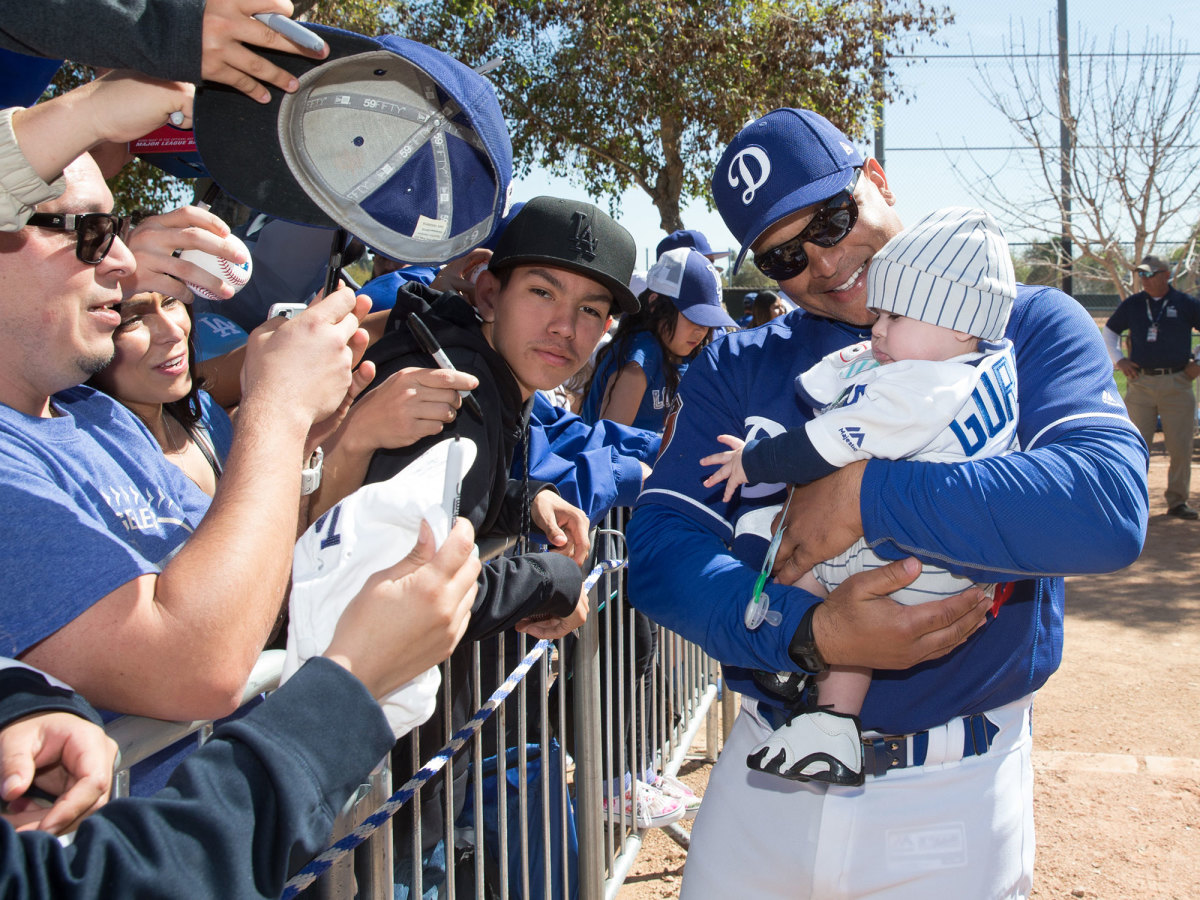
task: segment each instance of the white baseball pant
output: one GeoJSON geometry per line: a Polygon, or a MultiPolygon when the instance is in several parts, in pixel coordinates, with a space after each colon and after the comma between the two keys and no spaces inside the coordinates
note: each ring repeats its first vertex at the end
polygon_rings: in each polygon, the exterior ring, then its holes
{"type": "Polygon", "coordinates": [[[930,759],[922,766],[894,770],[881,777],[869,776],[863,788],[845,788],[793,782],[746,768],[746,754],[774,730],[757,714],[754,701],[746,700],[714,769],[692,832],[680,900],[726,900],[730,897],[831,900],[871,897],[905,900],[957,897],[988,900],[1028,897],[1032,887],[1034,848],[1030,717],[1032,696],[985,713],[999,729],[987,754],[961,759],[962,719],[930,730],[930,759]]]}

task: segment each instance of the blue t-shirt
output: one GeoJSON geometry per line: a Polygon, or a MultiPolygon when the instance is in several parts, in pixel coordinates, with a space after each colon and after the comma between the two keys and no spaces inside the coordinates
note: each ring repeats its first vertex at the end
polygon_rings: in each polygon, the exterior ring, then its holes
{"type": "MultiPolygon", "coordinates": [[[[193,532],[212,500],[167,458],[146,427],[116,400],[87,386],[79,386],[55,395],[51,402],[60,416],[46,419],[30,417],[0,404],[0,452],[7,461],[0,476],[0,537],[6,550],[0,558],[1,655],[14,657],[69,623],[109,593],[143,574],[158,573],[193,532]]],[[[133,768],[133,794],[153,793],[185,753],[196,747],[194,740],[165,750],[133,768]]],[[[228,452],[230,430],[213,411],[210,398],[208,414],[219,456],[228,452]]]]}
{"type": "MultiPolygon", "coordinates": [[[[666,380],[662,347],[655,335],[645,330],[634,335],[624,356],[618,360],[616,351],[608,353],[598,363],[592,383],[580,415],[588,424],[595,424],[600,418],[600,409],[610,378],[628,363],[637,363],[646,375],[647,387],[632,426],[662,434],[670,400],[666,380]]],[[[680,376],[686,369],[686,363],[679,367],[680,376]]]]}
{"type": "Polygon", "coordinates": [[[143,574],[157,573],[195,529],[210,504],[210,498],[168,460],[143,424],[109,395],[81,385],[53,396],[53,406],[62,415],[47,419],[30,417],[0,404],[0,452],[6,461],[0,476],[0,537],[6,550],[0,559],[3,623],[2,654],[15,657],[78,616],[105,595],[143,574]]]}

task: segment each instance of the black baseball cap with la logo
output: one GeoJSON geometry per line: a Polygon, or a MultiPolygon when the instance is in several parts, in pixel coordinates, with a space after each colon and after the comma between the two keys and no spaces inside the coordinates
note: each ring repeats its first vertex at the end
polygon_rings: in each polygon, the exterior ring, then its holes
{"type": "Polygon", "coordinates": [[[517,265],[542,262],[573,271],[598,281],[610,290],[616,302],[625,313],[637,312],[641,305],[629,286],[636,259],[636,244],[631,234],[595,205],[585,202],[542,196],[528,201],[501,233],[488,268],[495,272],[517,265]]]}

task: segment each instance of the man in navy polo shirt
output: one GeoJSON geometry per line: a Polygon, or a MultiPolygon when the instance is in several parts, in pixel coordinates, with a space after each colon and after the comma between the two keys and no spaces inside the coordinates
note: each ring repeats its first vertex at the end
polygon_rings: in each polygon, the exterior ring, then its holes
{"type": "Polygon", "coordinates": [[[1143,289],[1125,299],[1105,324],[1104,337],[1114,366],[1127,377],[1125,402],[1131,419],[1149,446],[1153,440],[1159,418],[1169,459],[1168,481],[1165,493],[1169,515],[1190,520],[1200,519],[1200,513],[1188,504],[1196,417],[1196,400],[1192,384],[1200,372],[1200,365],[1192,354],[1192,330],[1200,330],[1200,301],[1172,287],[1169,265],[1158,256],[1147,255],[1136,269],[1143,289]],[[1132,356],[1126,358],[1121,349],[1119,336],[1129,330],[1132,356]]]}

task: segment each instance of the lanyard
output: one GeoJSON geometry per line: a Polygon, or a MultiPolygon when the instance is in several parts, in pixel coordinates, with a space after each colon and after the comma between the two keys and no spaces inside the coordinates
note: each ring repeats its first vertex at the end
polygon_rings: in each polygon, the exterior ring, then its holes
{"type": "Polygon", "coordinates": [[[1166,294],[1162,299],[1162,304],[1156,316],[1151,315],[1150,297],[1147,295],[1146,305],[1147,307],[1147,317],[1150,322],[1150,327],[1156,329],[1159,321],[1162,317],[1168,304],[1166,294]]]}

